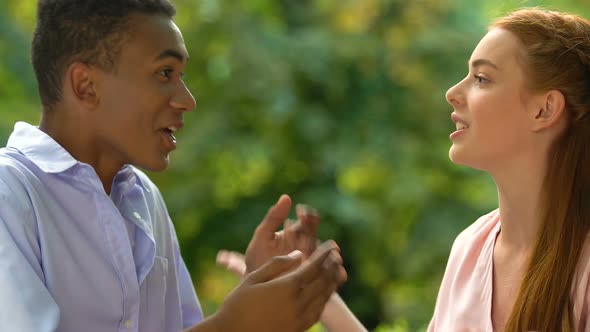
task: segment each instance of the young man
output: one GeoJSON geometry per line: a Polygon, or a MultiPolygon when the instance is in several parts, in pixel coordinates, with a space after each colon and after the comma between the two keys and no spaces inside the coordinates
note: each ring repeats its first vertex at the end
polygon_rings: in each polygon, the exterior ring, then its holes
{"type": "Polygon", "coordinates": [[[189,274],[180,254],[175,232],[158,188],[135,166],[154,171],[164,170],[177,143],[174,133],[183,127],[183,114],[195,108],[195,100],[181,79],[188,56],[181,33],[173,21],[174,9],[167,0],[40,0],[32,53],[43,109],[40,127],[18,122],[6,146],[0,153],[0,330],[25,332],[180,331],[303,331],[316,321],[330,295],[347,278],[335,243],[323,244],[301,267],[302,250],[311,253],[318,221],[317,215],[299,211],[301,222],[295,232],[274,233],[288,214],[292,202],[284,195],[271,209],[254,234],[248,250],[249,275],[230,295],[216,314],[204,320],[189,274]]]}

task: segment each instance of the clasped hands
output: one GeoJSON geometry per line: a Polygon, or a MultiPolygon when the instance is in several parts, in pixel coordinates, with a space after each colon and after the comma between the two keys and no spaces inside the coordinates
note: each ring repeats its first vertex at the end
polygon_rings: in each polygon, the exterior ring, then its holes
{"type": "Polygon", "coordinates": [[[306,330],[318,321],[325,305],[332,294],[347,278],[338,246],[332,241],[328,241],[318,246],[316,233],[320,222],[320,217],[316,211],[304,205],[296,206],[297,222],[287,219],[292,203],[289,196],[283,194],[276,204],[271,207],[265,217],[255,231],[244,257],[237,253],[219,252],[218,261],[230,270],[243,278],[239,286],[234,289],[226,299],[216,315],[224,331],[259,332],[272,331],[301,332],[306,330]],[[285,225],[282,230],[278,231],[281,225],[285,225]]]}

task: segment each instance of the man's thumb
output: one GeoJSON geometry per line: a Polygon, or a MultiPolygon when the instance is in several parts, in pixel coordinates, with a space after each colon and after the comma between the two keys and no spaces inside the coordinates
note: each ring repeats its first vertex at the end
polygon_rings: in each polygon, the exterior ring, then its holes
{"type": "Polygon", "coordinates": [[[275,233],[288,217],[292,202],[290,196],[283,194],[279,199],[276,204],[271,207],[262,221],[257,228],[254,235],[256,237],[261,237],[267,239],[274,239],[275,233]]]}
{"type": "Polygon", "coordinates": [[[246,279],[245,282],[252,284],[263,283],[274,279],[283,274],[288,272],[297,267],[303,262],[303,254],[300,250],[295,250],[287,255],[274,257],[260,268],[250,273],[246,279]]]}

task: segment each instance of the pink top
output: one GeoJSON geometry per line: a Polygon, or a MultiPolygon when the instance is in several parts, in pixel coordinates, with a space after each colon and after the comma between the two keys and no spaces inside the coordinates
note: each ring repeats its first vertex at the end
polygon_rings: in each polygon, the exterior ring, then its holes
{"type": "MultiPolygon", "coordinates": [[[[499,211],[495,210],[490,213],[481,217],[458,236],[453,245],[439,292],[433,317],[428,328],[428,332],[493,332],[491,316],[493,264],[493,251],[496,237],[500,229],[499,211]]],[[[585,324],[590,315],[589,302],[590,246],[586,245],[583,251],[572,291],[574,301],[574,311],[577,331],[590,332],[590,324],[585,324]]]]}

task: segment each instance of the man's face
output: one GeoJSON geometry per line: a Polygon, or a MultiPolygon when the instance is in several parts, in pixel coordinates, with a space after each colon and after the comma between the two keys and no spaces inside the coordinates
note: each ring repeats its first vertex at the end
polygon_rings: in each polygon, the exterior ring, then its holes
{"type": "Polygon", "coordinates": [[[95,115],[96,146],[102,162],[118,164],[130,164],[150,170],[157,171],[165,169],[169,163],[169,153],[176,148],[176,140],[172,133],[183,126],[183,113],[194,109],[197,103],[181,78],[188,56],[181,32],[171,19],[161,15],[132,15],[129,22],[131,37],[124,42],[113,72],[102,72],[97,88],[98,104],[95,115]]]}

